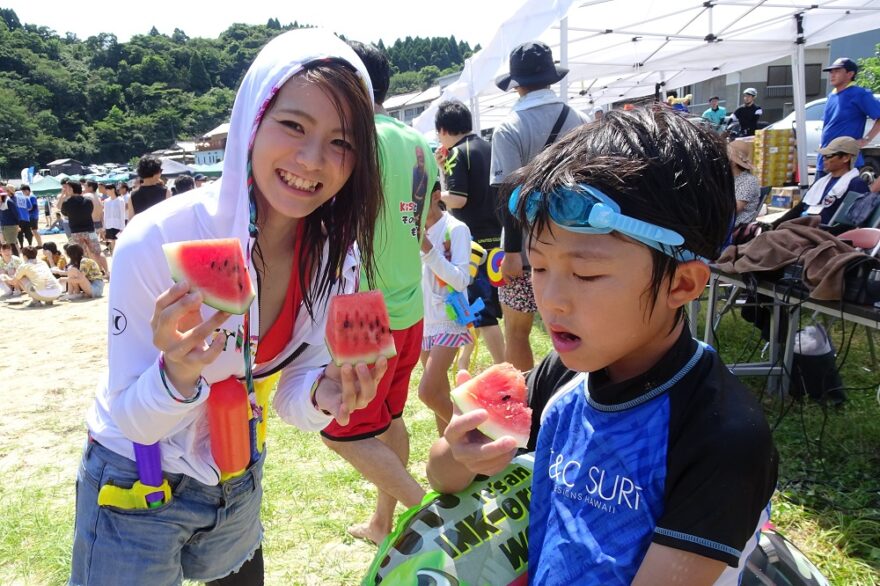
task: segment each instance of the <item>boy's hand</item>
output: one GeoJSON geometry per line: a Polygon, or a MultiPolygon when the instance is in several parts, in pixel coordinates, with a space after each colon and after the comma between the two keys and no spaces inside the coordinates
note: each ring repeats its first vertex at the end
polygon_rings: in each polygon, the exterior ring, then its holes
{"type": "Polygon", "coordinates": [[[454,413],[444,433],[444,437],[455,459],[473,473],[490,476],[501,472],[510,462],[516,454],[517,448],[516,441],[513,437],[505,436],[493,441],[477,430],[477,426],[485,422],[488,418],[488,411],[481,409],[477,409],[462,415],[454,405],[454,413]]]}

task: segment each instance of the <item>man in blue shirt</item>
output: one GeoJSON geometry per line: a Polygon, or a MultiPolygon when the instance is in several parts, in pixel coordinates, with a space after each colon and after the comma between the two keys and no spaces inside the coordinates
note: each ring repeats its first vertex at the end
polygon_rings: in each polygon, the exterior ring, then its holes
{"type": "Polygon", "coordinates": [[[31,204],[29,199],[30,191],[29,186],[22,184],[19,189],[15,192],[14,197],[18,212],[19,218],[19,229],[18,237],[19,247],[23,247],[26,239],[30,247],[33,241],[33,235],[31,230],[29,217],[31,204]]]}
{"type": "MultiPolygon", "coordinates": [[[[860,148],[866,147],[880,132],[880,103],[869,90],[856,86],[853,80],[858,72],[858,65],[849,58],[839,58],[823,71],[829,72],[829,82],[833,89],[828,95],[824,112],[822,137],[820,147],[826,147],[833,139],[843,136],[848,136],[857,140],[860,148]],[[876,120],[866,135],[864,131],[867,118],[876,120]]],[[[817,179],[825,174],[823,161],[821,157],[817,159],[817,179]]],[[[860,154],[855,164],[857,169],[865,163],[860,154]]]]}
{"type": "Polygon", "coordinates": [[[31,191],[30,186],[22,184],[20,188],[23,194],[27,197],[29,205],[28,210],[29,227],[31,232],[37,243],[37,248],[42,248],[42,239],[39,231],[39,206],[37,198],[31,191]]]}

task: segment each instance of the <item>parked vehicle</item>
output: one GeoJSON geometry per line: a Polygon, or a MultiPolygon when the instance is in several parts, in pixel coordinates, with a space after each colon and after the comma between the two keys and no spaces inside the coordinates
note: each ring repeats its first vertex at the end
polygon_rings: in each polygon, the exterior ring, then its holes
{"type": "MultiPolygon", "coordinates": [[[[815,167],[817,159],[817,152],[821,139],[826,98],[822,98],[807,103],[805,108],[807,136],[807,160],[809,166],[815,167]]],[[[864,164],[861,168],[862,177],[869,183],[875,178],[880,176],[880,135],[878,135],[873,142],[862,149],[862,154],[864,158],[864,164]]],[[[795,111],[782,119],[767,126],[768,129],[780,129],[795,128],[795,111]]],[[[873,124],[872,119],[866,122],[865,135],[873,124]]],[[[873,96],[880,101],[880,93],[873,96]]]]}

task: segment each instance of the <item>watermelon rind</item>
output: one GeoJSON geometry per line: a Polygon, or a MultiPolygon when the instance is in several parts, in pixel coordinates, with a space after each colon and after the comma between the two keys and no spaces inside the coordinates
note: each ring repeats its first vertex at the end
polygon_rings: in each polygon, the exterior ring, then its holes
{"type": "MultiPolygon", "coordinates": [[[[473,392],[483,380],[501,371],[508,373],[512,371],[516,372],[518,390],[522,391],[523,398],[526,398],[524,377],[508,363],[502,363],[491,367],[479,375],[452,390],[451,397],[453,401],[463,414],[476,409],[484,409],[491,411],[478,401],[473,392]]],[[[485,435],[494,440],[504,437],[513,437],[518,447],[525,448],[529,439],[530,427],[523,432],[519,432],[500,422],[491,418],[492,414],[490,411],[490,419],[479,425],[477,429],[485,435]]],[[[531,410],[523,400],[523,405],[525,412],[531,414],[531,410]]]]}
{"type": "MultiPolygon", "coordinates": [[[[190,278],[191,290],[200,290],[203,297],[203,303],[215,309],[232,314],[241,315],[247,311],[256,295],[252,284],[248,278],[248,282],[251,286],[247,295],[238,302],[217,296],[203,289],[199,289],[190,278]]],[[[193,242],[207,243],[212,240],[204,240],[200,241],[188,241],[162,244],[172,279],[176,282],[188,280],[184,270],[179,260],[181,250],[193,242]]],[[[227,245],[232,240],[238,241],[234,239],[217,239],[216,242],[221,245],[227,245]]]]}

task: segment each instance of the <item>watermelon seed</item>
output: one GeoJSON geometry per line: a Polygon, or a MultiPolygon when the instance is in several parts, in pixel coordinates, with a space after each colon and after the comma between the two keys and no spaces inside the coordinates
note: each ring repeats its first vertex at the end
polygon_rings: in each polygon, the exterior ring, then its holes
{"type": "Polygon", "coordinates": [[[502,401],[507,401],[511,399],[511,395],[507,394],[502,396],[502,401]]]}
{"type": "Polygon", "coordinates": [[[351,327],[352,325],[352,323],[347,319],[345,319],[342,324],[343,329],[347,329],[351,327]]]}

